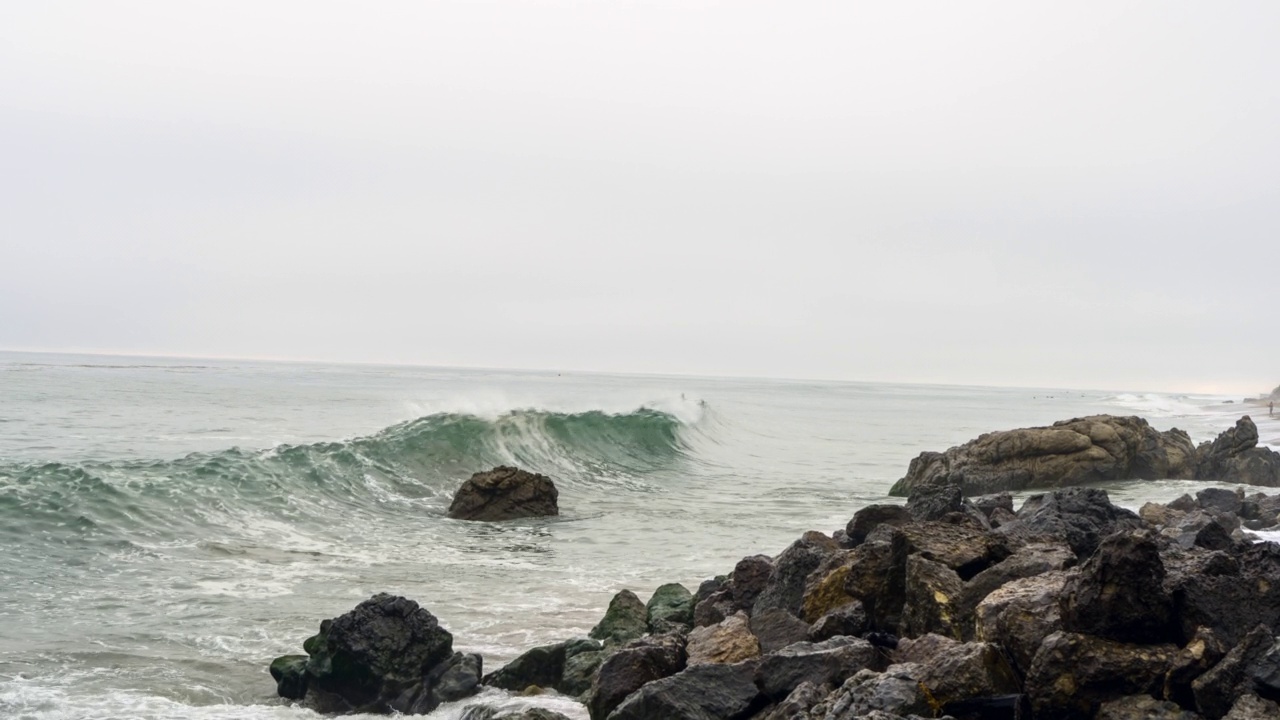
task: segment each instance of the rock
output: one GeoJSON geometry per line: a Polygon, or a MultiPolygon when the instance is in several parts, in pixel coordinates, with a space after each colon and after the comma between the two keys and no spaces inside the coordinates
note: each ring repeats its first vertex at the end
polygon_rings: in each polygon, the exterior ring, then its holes
{"type": "Polygon", "coordinates": [[[924,521],[903,526],[899,530],[908,539],[908,553],[917,553],[927,559],[939,562],[954,570],[962,580],[967,580],[1011,555],[1015,544],[1003,535],[972,527],[941,522],[924,521]]]}
{"type": "Polygon", "coordinates": [[[1159,527],[1172,525],[1185,516],[1188,512],[1157,503],[1147,502],[1138,510],[1139,517],[1144,521],[1152,525],[1159,527]]]}
{"type": "Polygon", "coordinates": [[[1257,694],[1269,698],[1280,698],[1280,638],[1276,638],[1271,647],[1259,657],[1254,660],[1247,669],[1247,677],[1252,683],[1252,688],[1257,694]]]}
{"type": "Polygon", "coordinates": [[[451,634],[439,626],[438,620],[414,601],[384,593],[373,596],[342,616],[322,623],[320,633],[308,639],[304,646],[310,657],[306,666],[308,692],[318,691],[326,696],[316,700],[326,710],[355,710],[381,712],[406,709],[396,706],[419,696],[430,697],[430,688],[422,686],[438,666],[455,663],[451,634]]]}
{"type": "Polygon", "coordinates": [[[1101,415],[1058,422],[1051,426],[987,433],[965,444],[941,452],[924,452],[911,461],[907,474],[890,489],[890,495],[906,496],[919,487],[956,486],[967,496],[1039,488],[1057,488],[1109,481],[1137,479],[1191,478],[1197,453],[1186,433],[1176,429],[1165,432],[1154,431],[1142,418],[1101,415]]]}
{"type": "Polygon", "coordinates": [[[765,714],[760,720],[809,720],[811,709],[826,698],[831,693],[832,687],[825,685],[819,685],[808,682],[803,682],[783,700],[765,714]]]}
{"type": "Polygon", "coordinates": [[[1026,678],[1026,688],[1037,720],[1051,720],[1092,717],[1101,703],[1134,694],[1159,695],[1163,679],[1178,654],[1178,647],[1171,645],[1133,645],[1075,633],[1057,632],[1047,637],[1036,654],[1026,678]]]}
{"type": "MultiPolygon", "coordinates": [[[[1240,492],[1219,488],[1206,488],[1196,493],[1197,505],[1203,509],[1211,509],[1226,513],[1237,514],[1241,511],[1243,498],[1240,492]]],[[[1256,429],[1254,441],[1256,442],[1256,429]]]]}
{"type": "Polygon", "coordinates": [[[826,720],[847,720],[876,717],[875,712],[886,713],[892,716],[909,716],[917,714],[933,718],[935,709],[929,702],[921,687],[919,677],[921,669],[917,664],[905,663],[891,666],[883,672],[876,672],[870,669],[859,671],[843,683],[840,688],[812,709],[810,718],[826,720]]]}
{"type": "Polygon", "coordinates": [[[1201,716],[1193,712],[1185,710],[1176,703],[1155,699],[1148,695],[1132,695],[1102,703],[1094,720],[1202,720],[1201,716]]]}
{"type": "Polygon", "coordinates": [[[1218,522],[1214,521],[1207,524],[1194,534],[1192,543],[1196,546],[1210,550],[1230,550],[1234,544],[1231,533],[1218,522]]]}
{"type": "Polygon", "coordinates": [[[1021,693],[1021,683],[1017,674],[1000,648],[994,644],[983,642],[955,643],[940,648],[929,657],[917,661],[922,666],[918,678],[935,702],[948,706],[972,698],[990,698],[1021,693]]]}
{"type": "Polygon", "coordinates": [[[1195,478],[1199,480],[1223,482],[1236,482],[1273,487],[1280,486],[1280,454],[1266,447],[1257,447],[1258,433],[1256,426],[1248,415],[1240,418],[1233,428],[1223,432],[1211,443],[1204,443],[1196,449],[1195,478]]]}
{"type": "Polygon", "coordinates": [[[842,551],[829,557],[807,577],[801,604],[802,608],[800,617],[807,622],[813,622],[835,608],[842,606],[854,599],[845,592],[845,584],[856,555],[852,552],[842,551]]]}
{"type": "Polygon", "coordinates": [[[1180,651],[1165,678],[1162,696],[1184,707],[1194,707],[1195,703],[1192,683],[1220,661],[1226,654],[1228,649],[1210,628],[1198,628],[1195,635],[1180,651]]]}
{"type": "Polygon", "coordinates": [[[550,478],[508,466],[500,466],[489,471],[476,473],[462,485],[456,493],[448,511],[449,518],[465,520],[498,521],[527,517],[548,516],[558,515],[558,492],[550,478]]]}
{"type": "Polygon", "coordinates": [[[1265,700],[1255,695],[1245,694],[1238,698],[1232,707],[1231,711],[1225,716],[1223,720],[1274,720],[1280,717],[1280,704],[1269,700],[1265,700]]]}
{"type": "Polygon", "coordinates": [[[846,527],[846,536],[849,547],[855,547],[865,541],[868,535],[882,524],[901,526],[912,521],[913,517],[906,507],[894,504],[877,504],[864,507],[856,512],[846,527]]]}
{"type": "Polygon", "coordinates": [[[578,689],[577,692],[567,691],[561,687],[565,673],[566,662],[577,655],[602,650],[601,644],[593,640],[576,639],[530,649],[501,668],[482,678],[485,685],[518,692],[532,685],[555,689],[566,694],[575,695],[581,693],[585,688],[578,689]]]}
{"type": "Polygon", "coordinates": [[[982,512],[989,520],[997,510],[1003,510],[1011,514],[1014,510],[1012,495],[1006,491],[994,494],[977,496],[970,499],[975,508],[982,512]]]}
{"type": "Polygon", "coordinates": [[[861,602],[867,615],[869,629],[882,632],[896,632],[905,598],[906,563],[908,544],[906,536],[897,528],[882,526],[851,552],[851,561],[846,575],[844,588],[846,595],[861,602]]]}
{"type": "Polygon", "coordinates": [[[868,642],[859,638],[840,637],[817,643],[799,642],[765,656],[759,661],[754,681],[765,696],[774,699],[783,698],[804,682],[822,685],[839,683],[863,668],[881,669],[883,665],[880,653],[868,642]]]}
{"type": "Polygon", "coordinates": [[[945,565],[926,559],[918,554],[907,557],[905,600],[900,622],[900,634],[909,637],[931,633],[935,633],[958,639],[963,636],[955,603],[962,591],[963,585],[958,575],[945,565]]]}
{"type": "Polygon", "coordinates": [[[963,512],[965,506],[963,492],[959,486],[951,485],[941,486],[918,486],[910,494],[905,508],[916,521],[936,521],[941,520],[949,514],[956,512],[963,512]]]}
{"type": "Polygon", "coordinates": [[[481,685],[482,665],[482,657],[476,654],[454,653],[449,660],[436,666],[416,688],[404,694],[391,705],[392,709],[405,714],[425,714],[443,703],[457,701],[475,694],[481,685]]]}
{"type": "Polygon", "coordinates": [[[741,611],[714,626],[697,628],[689,633],[686,649],[689,665],[716,663],[723,664],[740,662],[760,655],[760,646],[756,637],[751,633],[748,623],[748,616],[741,611]]]}
{"type": "Polygon", "coordinates": [[[683,585],[672,583],[659,586],[646,605],[647,625],[650,633],[657,634],[674,631],[688,631],[693,626],[693,596],[683,585]]]}
{"type": "Polygon", "coordinates": [[[749,623],[751,632],[758,640],[762,653],[770,653],[797,642],[809,639],[810,625],[781,609],[770,609],[751,617],[749,623]]]}
{"type": "Polygon", "coordinates": [[[829,611],[811,626],[807,639],[812,642],[820,642],[836,636],[860,636],[867,630],[868,624],[867,616],[861,601],[853,600],[844,605],[829,611]]]}
{"type": "Polygon", "coordinates": [[[1116,533],[1103,540],[1095,553],[1080,566],[1080,571],[1066,582],[1060,600],[1062,626],[1065,631],[1088,634],[1123,642],[1156,644],[1176,640],[1177,631],[1173,624],[1173,602],[1163,588],[1165,571],[1153,532],[1116,533]]]}
{"type": "Polygon", "coordinates": [[[774,560],[773,567],[764,587],[754,601],[752,608],[753,615],[773,608],[782,609],[798,617],[802,614],[803,599],[807,577],[830,556],[843,551],[834,541],[820,532],[812,531],[806,533],[789,547],[774,560]]]}
{"type": "Polygon", "coordinates": [[[1269,652],[1275,641],[1272,630],[1264,625],[1258,625],[1218,663],[1191,684],[1197,709],[1205,716],[1211,720],[1223,717],[1230,711],[1235,701],[1240,695],[1250,691],[1252,683],[1248,675],[1249,668],[1269,652]]]}
{"type": "Polygon", "coordinates": [[[1280,546],[1273,543],[1256,543],[1231,553],[1209,552],[1196,548],[1182,552],[1184,557],[1174,556],[1172,548],[1165,557],[1166,568],[1172,568],[1165,583],[1174,602],[1175,614],[1184,637],[1190,637],[1199,626],[1212,628],[1229,647],[1236,644],[1259,622],[1274,630],[1280,629],[1280,546]]]}
{"type": "Polygon", "coordinates": [[[276,658],[269,667],[269,672],[277,684],[277,692],[279,696],[287,699],[296,700],[302,699],[306,694],[308,683],[306,669],[309,656],[305,655],[287,655],[276,658]]]}
{"type": "Polygon", "coordinates": [[[457,720],[571,720],[567,716],[549,709],[537,707],[520,710],[508,710],[498,709],[486,706],[472,706],[464,709],[457,720]]]}
{"type": "Polygon", "coordinates": [[[662,635],[642,639],[629,644],[609,657],[602,663],[585,700],[592,720],[604,720],[630,695],[648,683],[673,675],[686,667],[686,655],[683,639],[677,635],[662,635]]]}
{"type": "Polygon", "coordinates": [[[1012,536],[1023,534],[1046,539],[1050,542],[1066,542],[1080,559],[1084,559],[1096,549],[1102,537],[1121,530],[1142,528],[1141,520],[1133,512],[1111,504],[1106,491],[1095,488],[1070,488],[1029,497],[1018,511],[1016,522],[1003,525],[996,532],[1012,536]]]}
{"type": "Polygon", "coordinates": [[[734,603],[730,588],[725,588],[696,603],[694,611],[694,627],[698,628],[711,626],[719,623],[741,609],[734,603]]]}
{"type": "Polygon", "coordinates": [[[1061,629],[1059,598],[1066,583],[1076,571],[1054,571],[1031,577],[1012,581],[987,595],[975,609],[975,637],[979,640],[992,642],[1006,649],[1015,668],[1021,673],[1026,673],[1045,638],[1061,629]]]}
{"type": "Polygon", "coordinates": [[[988,568],[966,582],[955,600],[956,611],[963,634],[963,639],[972,639],[973,623],[973,613],[979,603],[993,591],[1012,581],[1074,566],[1077,561],[1075,554],[1065,544],[1031,543],[1021,548],[1011,556],[988,568]]]}
{"type": "Polygon", "coordinates": [[[706,665],[692,666],[675,675],[648,683],[631,695],[608,716],[609,720],[731,720],[744,717],[757,698],[758,692],[752,679],[754,670],[750,662],[733,665],[706,665]]]}
{"type": "Polygon", "coordinates": [[[613,597],[604,617],[589,633],[589,637],[599,640],[607,644],[621,644],[642,636],[648,633],[648,611],[646,607],[632,591],[624,589],[613,597]]]}
{"type": "Polygon", "coordinates": [[[1184,513],[1190,512],[1199,508],[1197,501],[1188,494],[1184,494],[1167,504],[1169,508],[1184,513]]]}
{"type": "Polygon", "coordinates": [[[602,663],[611,653],[605,649],[595,651],[588,651],[566,656],[563,673],[560,681],[553,688],[565,695],[573,697],[581,697],[590,690],[595,676],[602,663]]]}
{"type": "Polygon", "coordinates": [[[750,611],[759,595],[765,588],[774,569],[774,561],[765,555],[746,556],[736,564],[729,582],[730,595],[734,609],[750,611]]]}

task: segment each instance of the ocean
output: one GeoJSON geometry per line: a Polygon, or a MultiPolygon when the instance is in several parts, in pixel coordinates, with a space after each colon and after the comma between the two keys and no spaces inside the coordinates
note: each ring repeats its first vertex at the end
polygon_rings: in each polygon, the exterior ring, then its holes
{"type": "MultiPolygon", "coordinates": [[[[748,554],[776,554],[806,530],[835,531],[862,505],[880,501],[919,451],[944,449],[986,432],[1098,413],[1140,414],[1161,430],[1180,426],[1197,442],[1208,440],[1250,412],[1268,443],[1280,445],[1280,426],[1238,397],[1068,390],[568,373],[386,366],[0,353],[0,717],[29,720],[308,718],[315,714],[277,698],[266,666],[274,656],[296,652],[319,625],[381,590],[414,598],[454,634],[456,649],[483,654],[487,673],[534,645],[586,634],[618,590],[631,589],[644,600],[660,584],[680,581],[692,590],[748,554]],[[560,492],[561,516],[493,524],[455,521],[443,516],[455,490],[471,473],[509,463],[553,477],[560,492]]],[[[1108,484],[1113,500],[1133,508],[1205,486],[1169,481],[1108,484]]],[[[584,719],[582,707],[562,697],[509,698],[491,691],[482,700],[514,706],[538,704],[584,719]]],[[[431,714],[442,720],[458,717],[456,704],[431,714]]]]}

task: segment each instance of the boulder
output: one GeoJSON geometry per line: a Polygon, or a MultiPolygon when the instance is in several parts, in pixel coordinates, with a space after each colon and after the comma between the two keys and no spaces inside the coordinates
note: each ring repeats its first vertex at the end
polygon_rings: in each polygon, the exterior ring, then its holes
{"type": "Polygon", "coordinates": [[[1180,651],[1165,678],[1162,696],[1184,707],[1195,707],[1193,682],[1218,663],[1226,654],[1229,649],[1210,628],[1198,628],[1196,633],[1180,651]]]}
{"type": "Polygon", "coordinates": [[[550,516],[558,515],[558,491],[549,477],[508,466],[500,466],[488,471],[475,473],[457,491],[448,510],[448,516],[454,519],[488,521],[500,521],[527,517],[550,516]]]}
{"type": "Polygon", "coordinates": [[[688,665],[737,663],[760,655],[760,645],[757,639],[751,632],[746,614],[740,611],[714,626],[696,628],[689,633],[686,649],[688,665]]]}
{"type": "Polygon", "coordinates": [[[845,594],[861,602],[866,613],[869,629],[881,632],[896,632],[905,598],[906,559],[908,552],[908,540],[901,530],[888,526],[881,526],[865,542],[853,550],[844,586],[845,594]]]}
{"type": "Polygon", "coordinates": [[[867,615],[861,601],[853,600],[828,612],[816,621],[810,628],[807,639],[812,642],[819,642],[837,636],[860,636],[867,630],[868,624],[867,615]]]}
{"type": "Polygon", "coordinates": [[[1066,582],[1060,600],[1062,626],[1065,631],[1089,634],[1122,642],[1145,643],[1173,642],[1177,639],[1177,630],[1173,623],[1173,603],[1163,587],[1165,572],[1153,531],[1114,534],[1103,540],[1094,554],[1080,566],[1080,571],[1066,582]]]}
{"type": "Polygon", "coordinates": [[[1017,521],[1003,525],[995,532],[1030,541],[1037,538],[1052,542],[1066,542],[1081,560],[1094,552],[1102,537],[1124,529],[1141,529],[1142,521],[1134,512],[1111,504],[1106,491],[1096,488],[1071,488],[1033,496],[1027,499],[1017,513],[1017,521]]]}
{"type": "Polygon", "coordinates": [[[646,637],[635,641],[619,650],[602,662],[585,699],[591,720],[604,720],[631,694],[650,682],[673,675],[686,667],[686,654],[683,639],[678,634],[646,637]]]}
{"type": "Polygon", "coordinates": [[[684,586],[677,583],[670,583],[658,587],[646,605],[647,627],[652,634],[661,634],[673,631],[688,631],[693,625],[693,596],[684,586]]]}
{"type": "Polygon", "coordinates": [[[1191,684],[1197,709],[1209,720],[1216,720],[1226,715],[1238,697],[1253,690],[1253,680],[1249,675],[1250,668],[1268,654],[1275,642],[1272,630],[1264,625],[1258,625],[1218,663],[1191,684]]]}
{"type": "Polygon", "coordinates": [[[1223,720],[1274,720],[1280,717],[1280,704],[1251,694],[1245,694],[1238,698],[1233,705],[1231,711],[1225,716],[1223,720]]]}
{"type": "Polygon", "coordinates": [[[955,600],[956,611],[965,639],[972,639],[973,614],[978,604],[992,592],[1012,581],[1074,566],[1077,561],[1075,554],[1065,544],[1031,543],[1017,550],[1013,555],[986,569],[966,582],[955,600]]]}
{"type": "Polygon", "coordinates": [[[482,666],[482,658],[477,654],[454,653],[449,660],[436,666],[412,692],[402,695],[398,701],[391,704],[391,709],[404,714],[414,715],[429,713],[440,704],[460,700],[475,694],[481,686],[482,666]]]}
{"type": "Polygon", "coordinates": [[[293,700],[300,700],[305,696],[308,686],[308,677],[306,671],[309,655],[287,655],[276,658],[269,666],[269,673],[277,683],[277,692],[280,697],[293,700]]]}
{"type": "Polygon", "coordinates": [[[1258,433],[1256,426],[1248,415],[1240,418],[1233,428],[1223,432],[1212,443],[1204,443],[1196,449],[1195,478],[1199,480],[1222,482],[1235,482],[1272,487],[1280,486],[1280,454],[1266,447],[1257,447],[1258,433]]]}
{"type": "Polygon", "coordinates": [[[811,709],[810,716],[816,720],[852,720],[856,718],[885,717],[876,713],[885,713],[891,716],[914,716],[934,717],[936,708],[931,704],[922,687],[919,678],[921,671],[920,666],[912,663],[901,663],[889,667],[883,673],[869,669],[861,670],[848,679],[834,692],[811,709]]]}
{"type": "Polygon", "coordinates": [[[565,667],[568,660],[580,654],[601,651],[602,645],[594,640],[576,639],[530,649],[499,669],[483,677],[483,684],[511,691],[518,692],[530,686],[553,688],[565,694],[575,695],[586,689],[575,685],[576,692],[564,688],[565,667]]]}
{"type": "MultiPolygon", "coordinates": [[[[1242,508],[1244,493],[1220,488],[1206,488],[1196,492],[1197,505],[1203,509],[1212,509],[1224,513],[1239,514],[1242,508]]],[[[1256,440],[1256,428],[1255,430],[1255,442],[1256,440]]]]}
{"type": "Polygon", "coordinates": [[[929,656],[915,660],[922,666],[918,678],[935,702],[947,706],[970,699],[999,697],[1018,694],[1022,691],[1020,679],[1001,649],[994,644],[982,642],[968,642],[942,646],[929,656]]]}
{"type": "Polygon", "coordinates": [[[959,640],[963,635],[955,602],[962,592],[963,585],[958,575],[946,565],[926,559],[920,555],[911,555],[907,559],[904,605],[900,620],[900,635],[910,637],[931,633],[936,633],[959,640]]]}
{"type": "Polygon", "coordinates": [[[803,683],[808,682],[817,685],[837,685],[863,668],[881,669],[883,665],[880,653],[866,640],[848,637],[839,637],[818,643],[799,642],[763,657],[758,664],[754,681],[765,696],[775,700],[784,698],[803,683]]]}
{"type": "MultiPolygon", "coordinates": [[[[479,681],[479,657],[452,653],[452,634],[440,627],[436,617],[410,599],[383,593],[373,596],[342,616],[322,622],[319,634],[308,639],[304,645],[309,657],[306,663],[304,679],[296,676],[296,659],[286,662],[277,661],[281,679],[292,679],[286,689],[296,695],[310,693],[313,706],[324,711],[408,712],[411,705],[415,712],[426,712],[440,701],[433,688],[449,670],[457,666],[475,674],[475,683],[468,692],[473,692],[479,681]]],[[[450,689],[467,684],[455,673],[449,676],[450,689]]]]}
{"type": "Polygon", "coordinates": [[[899,527],[912,521],[913,517],[905,506],[893,504],[875,504],[864,507],[857,511],[846,526],[846,532],[847,544],[851,547],[855,547],[865,541],[868,535],[883,523],[899,527]]]}
{"type": "Polygon", "coordinates": [[[1132,695],[1101,703],[1095,720],[1202,720],[1201,715],[1184,709],[1176,703],[1164,700],[1157,700],[1148,695],[1132,695]]]}
{"type": "Polygon", "coordinates": [[[743,557],[735,566],[728,584],[729,596],[735,609],[750,611],[759,595],[765,588],[774,569],[774,562],[770,557],[763,555],[743,557]]]}
{"type": "Polygon", "coordinates": [[[803,599],[807,577],[829,557],[843,551],[831,538],[819,532],[809,531],[797,540],[774,560],[772,569],[763,588],[756,597],[752,607],[753,614],[776,608],[785,610],[798,618],[802,613],[803,599]]]}
{"type": "Polygon", "coordinates": [[[996,494],[982,495],[970,498],[971,503],[990,520],[997,510],[1003,510],[1009,513],[1013,513],[1014,509],[1013,500],[1011,494],[1007,492],[1001,492],[996,494]]]}
{"type": "Polygon", "coordinates": [[[734,720],[745,717],[759,694],[753,681],[754,669],[751,662],[731,665],[720,664],[691,666],[672,676],[648,683],[629,696],[608,716],[609,720],[734,720]]]}
{"type": "Polygon", "coordinates": [[[1022,674],[1027,673],[1034,657],[1045,638],[1061,629],[1059,599],[1064,586],[1076,570],[1050,572],[1027,578],[1012,581],[987,595],[977,606],[974,613],[976,639],[994,643],[1006,649],[1015,668],[1022,674]]]}
{"type": "Polygon", "coordinates": [[[1199,626],[1212,628],[1229,647],[1235,645],[1259,622],[1275,631],[1280,630],[1280,546],[1273,543],[1256,543],[1230,552],[1211,552],[1196,548],[1184,550],[1172,547],[1165,552],[1164,561],[1169,572],[1165,584],[1174,603],[1174,613],[1184,637],[1190,637],[1199,626]]]}
{"type": "Polygon", "coordinates": [[[797,642],[809,640],[810,625],[781,609],[770,609],[751,617],[749,623],[751,632],[759,642],[762,653],[770,653],[797,642]]]}
{"type": "Polygon", "coordinates": [[[766,712],[759,720],[810,720],[810,710],[825,699],[832,691],[832,687],[825,685],[819,685],[808,682],[803,682],[782,701],[766,712]]]}
{"type": "Polygon", "coordinates": [[[566,715],[545,708],[537,707],[521,709],[504,709],[481,705],[464,708],[457,720],[571,720],[566,715]]]}
{"type": "Polygon", "coordinates": [[[624,589],[616,594],[611,600],[605,615],[602,619],[589,633],[589,637],[610,644],[622,644],[647,634],[649,630],[648,617],[648,609],[631,590],[624,589]]]}
{"type": "Polygon", "coordinates": [[[1092,717],[1102,703],[1129,695],[1145,694],[1157,697],[1161,691],[1163,679],[1179,653],[1175,645],[1133,645],[1075,633],[1057,632],[1045,638],[1033,660],[1025,684],[1037,720],[1063,720],[1092,717]]]}
{"type": "Polygon", "coordinates": [[[1048,427],[1037,427],[989,433],[944,452],[924,452],[911,461],[907,474],[890,489],[890,495],[907,496],[919,487],[956,486],[967,496],[1039,488],[1057,488],[1109,481],[1137,479],[1191,478],[1197,452],[1185,432],[1175,429],[1163,433],[1155,430],[1142,418],[1101,415],[1062,421],[1048,427]]]}
{"type": "Polygon", "coordinates": [[[553,686],[555,690],[563,694],[574,697],[582,697],[590,690],[595,676],[604,660],[612,654],[609,650],[583,651],[566,657],[560,682],[553,686]]]}
{"type": "Polygon", "coordinates": [[[965,508],[964,495],[960,487],[955,485],[925,485],[914,488],[909,496],[905,508],[912,518],[918,521],[939,521],[952,513],[963,512],[965,508]]]}
{"type": "Polygon", "coordinates": [[[801,603],[801,618],[808,622],[815,621],[835,608],[843,606],[854,599],[845,591],[845,584],[853,563],[856,557],[855,553],[842,551],[824,561],[807,579],[801,603]]]}
{"type": "Polygon", "coordinates": [[[924,558],[942,563],[956,572],[962,580],[967,580],[1011,555],[1017,543],[1003,535],[971,526],[939,522],[925,521],[902,526],[899,531],[907,538],[909,553],[918,553],[924,558]]]}

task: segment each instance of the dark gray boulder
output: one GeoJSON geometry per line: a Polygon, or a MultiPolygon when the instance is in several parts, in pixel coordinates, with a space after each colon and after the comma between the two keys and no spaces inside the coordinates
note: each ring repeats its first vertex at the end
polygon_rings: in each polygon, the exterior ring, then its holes
{"type": "Polygon", "coordinates": [[[597,641],[585,639],[574,639],[550,645],[535,647],[522,654],[501,668],[483,677],[484,685],[519,692],[531,686],[551,688],[568,695],[576,695],[584,691],[586,687],[565,687],[564,678],[567,661],[581,654],[600,651],[603,647],[597,641]]]}
{"type": "Polygon", "coordinates": [[[847,539],[846,544],[850,547],[855,547],[865,541],[868,535],[878,527],[883,524],[898,526],[911,522],[914,518],[905,506],[893,504],[873,504],[862,508],[857,511],[847,524],[845,530],[847,539]]]}
{"type": "Polygon", "coordinates": [[[1084,559],[1094,551],[1103,537],[1119,530],[1143,528],[1142,520],[1133,512],[1110,503],[1108,494],[1099,488],[1070,488],[1033,496],[1027,499],[1017,513],[1017,521],[1003,525],[995,532],[1015,537],[1022,537],[1027,540],[1040,539],[1052,542],[1066,542],[1080,559],[1084,559]]]}
{"type": "Polygon", "coordinates": [[[729,578],[728,585],[729,595],[734,609],[750,611],[759,595],[765,589],[774,570],[774,562],[770,557],[763,555],[755,555],[742,558],[735,566],[729,578]]]}
{"type": "Polygon", "coordinates": [[[868,629],[868,622],[867,615],[861,601],[853,600],[828,612],[822,616],[811,626],[807,639],[812,642],[819,642],[838,636],[860,636],[868,629]]]}
{"type": "Polygon", "coordinates": [[[269,666],[269,672],[277,684],[277,691],[278,695],[287,699],[298,700],[305,697],[308,686],[308,677],[306,671],[309,655],[287,655],[276,658],[269,666]]]}
{"type": "Polygon", "coordinates": [[[1182,549],[1173,545],[1165,549],[1164,561],[1169,574],[1165,584],[1174,603],[1174,614],[1184,637],[1190,637],[1198,627],[1212,628],[1228,646],[1233,646],[1260,622],[1273,631],[1280,631],[1280,545],[1273,543],[1257,543],[1225,552],[1210,552],[1198,548],[1182,549]]]}
{"type": "Polygon", "coordinates": [[[882,654],[866,640],[848,637],[837,637],[819,643],[799,642],[760,658],[754,681],[765,696],[775,700],[782,699],[804,682],[820,685],[837,685],[863,668],[882,669],[885,665],[882,654]]]}
{"type": "Polygon", "coordinates": [[[1267,655],[1275,643],[1273,631],[1265,625],[1258,625],[1218,663],[1191,684],[1197,709],[1208,719],[1216,720],[1227,714],[1238,697],[1253,690],[1253,683],[1249,673],[1250,669],[1267,655]]]}
{"type": "Polygon", "coordinates": [[[1066,582],[1060,601],[1062,626],[1065,631],[1082,633],[1124,642],[1152,644],[1177,641],[1178,631],[1173,622],[1173,602],[1164,589],[1165,572],[1154,532],[1118,532],[1104,539],[1095,553],[1080,566],[1080,571],[1066,582]]]}
{"type": "Polygon", "coordinates": [[[802,615],[804,593],[808,576],[829,557],[843,551],[831,538],[819,532],[809,531],[780,554],[773,562],[773,567],[762,589],[754,600],[751,612],[755,614],[770,609],[782,609],[798,617],[802,615]]]}
{"type": "Polygon", "coordinates": [[[750,662],[730,665],[718,664],[692,666],[674,675],[648,683],[627,698],[608,716],[609,720],[735,720],[749,716],[758,696],[758,691],[753,681],[754,669],[750,662]]]}
{"type": "Polygon", "coordinates": [[[1258,430],[1248,415],[1240,418],[1232,429],[1222,432],[1214,441],[1200,445],[1196,451],[1195,479],[1222,482],[1235,482],[1272,487],[1280,486],[1280,454],[1268,448],[1258,446],[1258,430]]]}
{"type": "Polygon", "coordinates": [[[1179,653],[1175,645],[1133,645],[1075,633],[1057,632],[1047,637],[1036,654],[1026,678],[1025,686],[1037,720],[1069,720],[1092,717],[1102,703],[1129,695],[1144,694],[1159,698],[1164,678],[1179,653]]]}
{"type": "Polygon", "coordinates": [[[810,625],[782,609],[770,609],[751,617],[749,623],[751,633],[758,639],[761,652],[767,654],[797,642],[809,640],[810,625]]]}
{"type": "Polygon", "coordinates": [[[454,519],[487,521],[498,521],[529,517],[558,515],[558,492],[550,478],[509,466],[500,466],[488,471],[475,473],[471,478],[464,482],[455,495],[448,511],[448,516],[454,519]]]}
{"type": "Polygon", "coordinates": [[[585,700],[592,720],[604,720],[630,695],[649,683],[675,674],[685,668],[687,658],[683,636],[673,635],[653,636],[632,642],[609,657],[601,664],[585,700]]]}

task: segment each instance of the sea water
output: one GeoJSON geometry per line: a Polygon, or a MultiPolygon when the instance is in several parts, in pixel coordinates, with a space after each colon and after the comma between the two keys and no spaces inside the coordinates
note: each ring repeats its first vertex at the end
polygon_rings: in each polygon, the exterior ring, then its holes
{"type": "MultiPolygon", "coordinates": [[[[863,505],[880,501],[919,451],[944,449],[991,430],[1043,424],[1093,413],[1140,414],[1161,430],[1180,426],[1197,442],[1211,439],[1248,411],[1258,420],[1264,441],[1275,443],[1280,431],[1259,407],[1212,396],[891,384],[677,377],[0,353],[0,717],[33,719],[304,718],[314,714],[276,697],[266,666],[274,656],[297,652],[319,624],[383,590],[416,599],[455,635],[455,649],[482,654],[488,672],[533,646],[586,634],[615,593],[626,587],[644,599],[660,584],[679,581],[691,589],[752,553],[776,554],[806,530],[834,531],[863,505]],[[471,473],[508,463],[552,476],[561,492],[559,517],[489,524],[449,520],[443,515],[455,490],[471,473]]],[[[1203,483],[1155,482],[1106,485],[1114,500],[1131,508],[1204,487],[1203,483]]],[[[516,698],[488,690],[481,701],[515,707],[534,703],[585,719],[583,708],[565,697],[516,698]]],[[[458,717],[462,703],[437,709],[437,718],[458,717]]]]}

